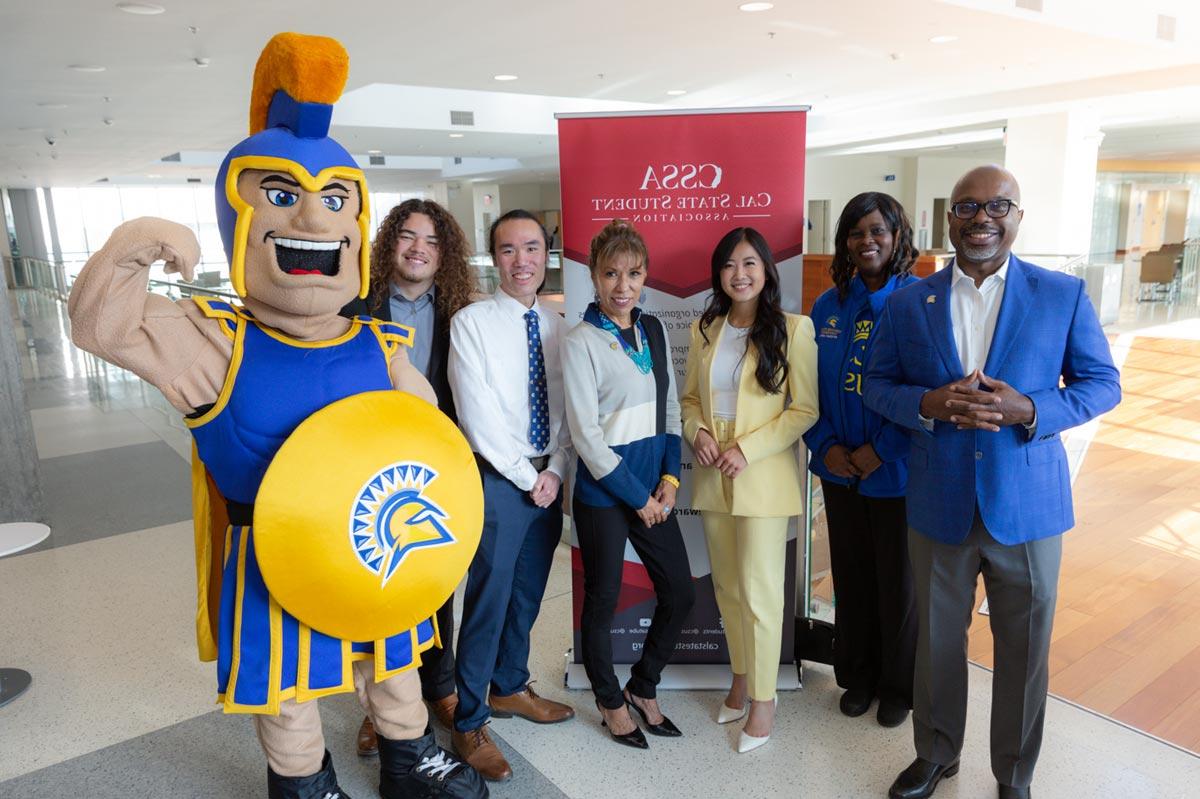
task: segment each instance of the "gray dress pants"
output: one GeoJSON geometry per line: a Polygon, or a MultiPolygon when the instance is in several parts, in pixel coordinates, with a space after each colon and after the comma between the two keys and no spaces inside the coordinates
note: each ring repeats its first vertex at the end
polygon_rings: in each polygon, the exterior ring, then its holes
{"type": "Polygon", "coordinates": [[[994,668],[990,743],[992,771],[1000,784],[1023,788],[1030,784],[1041,745],[1048,688],[1048,657],[1061,557],[1061,535],[1011,546],[998,543],[988,532],[977,512],[970,533],[960,545],[939,543],[910,528],[909,545],[919,623],[914,690],[914,737],[917,756],[945,766],[957,760],[963,744],[967,707],[967,629],[971,620],[977,576],[982,572],[989,603],[990,623],[994,641],[994,668]]]}

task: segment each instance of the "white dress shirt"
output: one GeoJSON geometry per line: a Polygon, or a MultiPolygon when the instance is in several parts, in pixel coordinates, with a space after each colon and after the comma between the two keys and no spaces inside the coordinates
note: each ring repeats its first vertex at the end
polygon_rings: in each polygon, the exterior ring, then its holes
{"type": "Polygon", "coordinates": [[[571,456],[569,433],[565,420],[564,393],[560,346],[567,329],[564,319],[535,302],[532,310],[537,311],[545,366],[550,428],[549,443],[544,451],[539,451],[529,441],[530,416],[528,335],[524,315],[529,309],[499,288],[492,297],[460,309],[452,319],[448,373],[461,429],[474,450],[517,487],[528,492],[533,487],[539,474],[529,459],[549,455],[548,469],[563,479],[571,456]]]}
{"type": "Polygon", "coordinates": [[[956,264],[952,262],[951,319],[954,340],[965,376],[977,369],[983,370],[991,346],[1002,301],[1009,264],[1007,260],[1002,267],[987,278],[977,287],[973,279],[967,276],[956,264]]]}

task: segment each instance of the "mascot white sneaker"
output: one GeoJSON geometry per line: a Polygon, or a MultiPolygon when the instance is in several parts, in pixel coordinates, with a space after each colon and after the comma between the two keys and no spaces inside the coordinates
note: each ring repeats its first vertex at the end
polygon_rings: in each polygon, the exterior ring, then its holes
{"type": "Polygon", "coordinates": [[[349,799],[340,788],[322,734],[316,698],[354,689],[379,734],[383,798],[487,797],[487,788],[474,770],[438,747],[430,731],[416,670],[422,652],[439,641],[434,615],[464,575],[478,544],[483,515],[480,479],[468,443],[437,407],[431,387],[406,358],[413,331],[400,325],[338,316],[339,308],[368,290],[368,193],[364,176],[347,151],[327,136],[333,107],[345,84],[349,57],[333,39],[284,33],[269,42],[256,65],[248,137],[229,152],[217,175],[217,215],[239,304],[196,298],[175,302],[147,291],[149,268],[157,260],[190,281],[200,250],[191,229],[162,219],[142,218],[122,224],[86,265],[72,290],[69,306],[75,344],[146,379],[183,413],[193,436],[198,596],[197,629],[201,658],[217,662],[218,700],[228,713],[251,713],[268,763],[270,799],[349,799]]]}

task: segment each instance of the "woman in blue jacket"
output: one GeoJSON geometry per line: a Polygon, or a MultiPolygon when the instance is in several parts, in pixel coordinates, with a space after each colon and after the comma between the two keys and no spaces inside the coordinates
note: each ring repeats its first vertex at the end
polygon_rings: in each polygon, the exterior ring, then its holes
{"type": "Polygon", "coordinates": [[[838,221],[831,272],[835,286],[818,297],[810,313],[817,331],[820,420],[803,436],[811,452],[810,470],[820,478],[828,526],[835,597],[835,676],[844,691],[839,706],[846,716],[862,716],[878,696],[877,721],[888,728],[903,724],[911,707],[917,623],[908,554],[905,503],[908,433],[864,407],[862,396],[862,375],[872,341],[872,332],[889,294],[897,288],[917,281],[910,273],[917,256],[910,225],[899,202],[887,194],[867,191],[849,200],[838,221]]]}

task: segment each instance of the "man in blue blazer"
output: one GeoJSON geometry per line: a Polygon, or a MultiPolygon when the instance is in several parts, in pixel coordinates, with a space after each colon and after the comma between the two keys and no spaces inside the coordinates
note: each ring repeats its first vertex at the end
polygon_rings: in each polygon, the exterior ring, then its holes
{"type": "Polygon", "coordinates": [[[967,699],[966,631],[971,617],[977,575],[984,574],[996,651],[991,726],[991,760],[1001,799],[1027,798],[1042,737],[1048,680],[1048,656],[1061,554],[1061,534],[1074,525],[1069,472],[1060,434],[1114,407],[1120,399],[1119,377],[1099,323],[1079,278],[1039,268],[1010,255],[1023,213],[1016,178],[997,165],[970,170],[953,189],[948,231],[957,255],[950,267],[893,293],[885,307],[864,378],[864,404],[911,431],[907,504],[909,543],[919,614],[913,722],[917,759],[897,777],[888,794],[893,799],[918,799],[932,795],[940,779],[956,774],[965,726],[967,699]]]}

